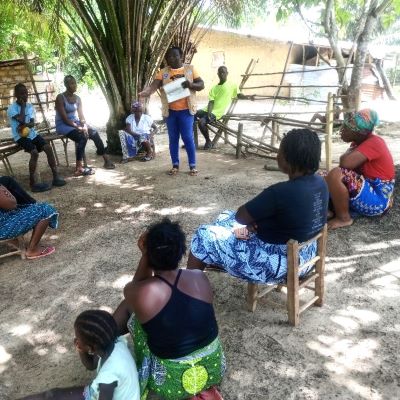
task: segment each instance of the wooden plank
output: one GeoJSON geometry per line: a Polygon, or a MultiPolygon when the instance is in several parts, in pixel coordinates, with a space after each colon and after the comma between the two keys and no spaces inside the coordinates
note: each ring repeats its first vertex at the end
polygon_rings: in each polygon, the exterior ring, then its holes
{"type": "Polygon", "coordinates": [[[243,125],[242,123],[239,123],[238,126],[237,140],[236,153],[236,159],[239,159],[241,154],[242,143],[243,125]]]}
{"type": "Polygon", "coordinates": [[[293,326],[298,326],[299,322],[299,289],[298,266],[298,241],[290,240],[287,245],[288,252],[287,257],[288,272],[287,273],[287,306],[289,323],[293,326]]]}

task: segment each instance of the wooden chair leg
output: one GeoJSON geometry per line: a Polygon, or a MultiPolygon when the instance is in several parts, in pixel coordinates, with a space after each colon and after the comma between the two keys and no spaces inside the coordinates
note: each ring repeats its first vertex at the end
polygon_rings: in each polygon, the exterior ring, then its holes
{"type": "Polygon", "coordinates": [[[247,307],[249,311],[254,312],[256,309],[257,305],[258,285],[258,284],[249,282],[247,288],[247,307]]]}
{"type": "Polygon", "coordinates": [[[20,254],[21,258],[22,259],[26,259],[26,249],[24,237],[23,235],[17,238],[18,242],[18,246],[21,252],[20,254]]]}
{"type": "Polygon", "coordinates": [[[288,317],[289,323],[293,326],[298,326],[299,322],[299,288],[298,265],[298,243],[294,241],[288,245],[287,263],[288,267],[287,278],[287,303],[288,317]]]}
{"type": "Polygon", "coordinates": [[[67,152],[68,148],[67,150],[68,144],[68,138],[63,138],[60,140],[62,140],[66,162],[67,167],[69,167],[68,150],[67,152]]]}
{"type": "Polygon", "coordinates": [[[322,236],[318,241],[318,256],[321,258],[317,262],[315,267],[318,274],[318,276],[315,281],[315,296],[318,296],[318,300],[313,304],[320,307],[323,305],[324,295],[324,286],[325,264],[326,249],[327,235],[327,225],[325,225],[322,236]]]}

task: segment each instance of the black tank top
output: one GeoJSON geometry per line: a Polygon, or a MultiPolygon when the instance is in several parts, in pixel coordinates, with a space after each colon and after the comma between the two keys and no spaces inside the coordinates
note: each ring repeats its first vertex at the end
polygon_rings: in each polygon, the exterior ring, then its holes
{"type": "Polygon", "coordinates": [[[148,336],[147,341],[150,349],[153,354],[161,358],[167,359],[176,359],[187,355],[211,343],[218,336],[218,328],[212,304],[206,302],[192,297],[179,290],[177,286],[182,270],[179,270],[173,286],[166,280],[160,276],[156,275],[155,276],[170,286],[172,291],[170,299],[161,311],[150,320],[142,325],[144,330],[148,336]]]}

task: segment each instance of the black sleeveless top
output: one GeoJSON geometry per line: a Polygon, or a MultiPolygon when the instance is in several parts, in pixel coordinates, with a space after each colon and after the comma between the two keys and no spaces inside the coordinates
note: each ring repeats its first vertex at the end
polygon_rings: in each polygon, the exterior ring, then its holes
{"type": "Polygon", "coordinates": [[[206,302],[192,297],[179,290],[177,286],[182,270],[179,270],[173,286],[166,280],[160,276],[156,275],[155,276],[170,286],[172,291],[170,299],[161,311],[150,320],[142,325],[144,330],[148,334],[147,342],[152,353],[158,357],[166,359],[176,359],[187,355],[211,343],[218,335],[218,328],[212,304],[206,302]]]}

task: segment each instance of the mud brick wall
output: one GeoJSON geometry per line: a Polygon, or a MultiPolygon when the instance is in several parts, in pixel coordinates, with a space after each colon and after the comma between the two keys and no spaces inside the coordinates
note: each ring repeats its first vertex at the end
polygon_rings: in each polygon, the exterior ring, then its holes
{"type": "Polygon", "coordinates": [[[28,70],[25,63],[18,64],[14,64],[10,63],[10,65],[0,65],[0,128],[8,125],[6,110],[2,110],[8,107],[14,100],[13,96],[14,86],[19,82],[23,82],[28,88],[28,90],[31,94],[33,91],[32,85],[29,83],[30,79],[28,70]]]}

